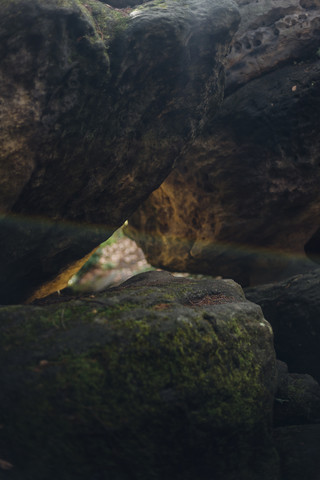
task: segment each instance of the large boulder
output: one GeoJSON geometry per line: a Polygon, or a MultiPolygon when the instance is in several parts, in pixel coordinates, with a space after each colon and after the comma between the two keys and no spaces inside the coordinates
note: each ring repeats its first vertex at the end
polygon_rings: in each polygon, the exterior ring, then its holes
{"type": "Polygon", "coordinates": [[[174,271],[186,271],[231,277],[243,285],[253,285],[299,272],[302,268],[310,268],[310,264],[304,256],[304,248],[319,226],[320,204],[320,171],[319,167],[320,131],[320,62],[319,58],[320,24],[320,1],[277,0],[246,1],[239,1],[241,23],[232,43],[231,51],[226,59],[226,98],[220,111],[203,133],[179,159],[174,170],[167,179],[131,217],[128,233],[143,249],[150,263],[174,271]]]}
{"type": "Polygon", "coordinates": [[[319,348],[320,328],[320,299],[319,295],[320,283],[320,270],[318,269],[313,272],[294,276],[284,281],[245,289],[246,297],[253,302],[260,305],[266,318],[273,327],[275,339],[275,347],[278,358],[287,363],[290,371],[303,374],[307,373],[311,375],[320,383],[320,352],[319,348]]]}
{"type": "Polygon", "coordinates": [[[276,382],[276,366],[272,331],[262,314],[260,307],[246,300],[240,287],[232,281],[194,281],[174,277],[164,272],[150,272],[138,276],[109,291],[76,299],[62,296],[40,301],[36,305],[0,307],[0,446],[2,466],[12,466],[6,477],[13,480],[54,480],[58,478],[82,480],[150,480],[278,480],[278,462],[271,438],[272,405],[276,382]]]}
{"type": "Polygon", "coordinates": [[[0,102],[1,106],[0,217],[1,236],[0,241],[0,303],[12,303],[47,294],[64,286],[81,259],[107,238],[166,177],[179,153],[215,113],[222,98],[224,78],[221,62],[239,22],[238,7],[230,0],[189,0],[182,2],[174,0],[150,2],[134,10],[114,8],[97,0],[0,0],[0,102]]]}

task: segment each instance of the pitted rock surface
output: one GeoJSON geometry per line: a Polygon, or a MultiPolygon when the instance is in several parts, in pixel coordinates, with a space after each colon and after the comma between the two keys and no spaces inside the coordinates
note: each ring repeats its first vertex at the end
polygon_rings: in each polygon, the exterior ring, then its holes
{"type": "Polygon", "coordinates": [[[297,62],[313,57],[318,51],[318,41],[320,33],[319,0],[304,1],[300,0],[254,0],[236,0],[239,6],[241,14],[241,22],[238,30],[233,40],[231,50],[226,60],[227,78],[227,93],[235,89],[255,78],[260,77],[264,74],[289,63],[297,62]]]}

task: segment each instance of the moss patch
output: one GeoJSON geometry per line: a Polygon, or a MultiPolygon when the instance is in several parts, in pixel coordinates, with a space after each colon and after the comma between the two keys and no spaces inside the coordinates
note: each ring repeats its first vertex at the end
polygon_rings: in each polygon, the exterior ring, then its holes
{"type": "MultiPolygon", "coordinates": [[[[147,480],[211,479],[213,470],[217,480],[248,480],[275,479],[269,470],[275,466],[268,433],[272,400],[267,384],[271,381],[270,365],[274,360],[270,330],[266,328],[259,307],[244,301],[236,287],[213,281],[193,282],[164,279],[151,289],[146,275],[145,285],[132,284],[98,295],[94,295],[52,305],[11,307],[0,308],[0,372],[2,387],[0,395],[0,448],[5,459],[14,465],[8,478],[30,480],[56,479],[147,480]],[[221,294],[232,297],[232,303],[218,304],[200,300],[221,294]],[[200,304],[190,306],[187,301],[196,297],[200,304]],[[266,477],[261,476],[261,464],[266,477]]],[[[150,272],[150,278],[160,278],[156,272],[150,272]]]]}
{"type": "Polygon", "coordinates": [[[99,1],[95,0],[77,0],[84,12],[91,17],[94,23],[96,34],[107,46],[116,35],[127,27],[129,20],[129,12],[126,10],[115,9],[108,5],[105,5],[99,1]]]}

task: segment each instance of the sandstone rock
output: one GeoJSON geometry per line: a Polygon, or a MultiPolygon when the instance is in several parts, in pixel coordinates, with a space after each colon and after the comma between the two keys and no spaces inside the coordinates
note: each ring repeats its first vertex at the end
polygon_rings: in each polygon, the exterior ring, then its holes
{"type": "Polygon", "coordinates": [[[304,247],[319,226],[320,204],[319,187],[320,175],[319,164],[320,134],[320,62],[319,58],[320,22],[320,2],[279,1],[240,1],[241,23],[226,61],[227,79],[225,100],[219,113],[176,163],[176,167],[167,179],[131,217],[128,233],[143,249],[150,264],[174,271],[186,271],[231,277],[243,285],[252,285],[281,278],[311,267],[304,254],[304,247]]]}
{"type": "Polygon", "coordinates": [[[1,69],[0,73],[1,133],[0,137],[1,151],[0,186],[1,240],[0,304],[18,302],[32,296],[41,296],[63,287],[72,272],[67,267],[78,268],[78,262],[122,224],[144,198],[164,180],[179,152],[215,112],[223,93],[223,72],[221,61],[239,21],[237,8],[233,2],[218,0],[150,2],[131,11],[117,9],[96,0],[2,0],[0,6],[1,69]],[[44,284],[42,292],[34,293],[44,284]],[[58,275],[58,281],[50,283],[58,275]]]}
{"type": "Polygon", "coordinates": [[[156,271],[141,275],[118,287],[100,294],[74,299],[61,295],[55,303],[50,299],[39,301],[37,305],[0,307],[0,425],[0,447],[2,458],[13,465],[10,475],[12,479],[56,480],[62,471],[64,479],[129,480],[133,478],[167,480],[277,480],[278,463],[270,437],[272,405],[276,379],[275,357],[270,326],[263,317],[260,307],[246,300],[239,286],[231,281],[192,281],[156,271]]]}
{"type": "Polygon", "coordinates": [[[320,278],[320,270],[318,269],[311,273],[294,276],[282,282],[246,289],[246,298],[260,305],[266,318],[273,327],[274,333],[277,358],[287,363],[290,371],[300,373],[307,373],[311,375],[319,382],[320,378],[320,355],[319,348],[320,326],[320,300],[319,296],[320,278]]]}

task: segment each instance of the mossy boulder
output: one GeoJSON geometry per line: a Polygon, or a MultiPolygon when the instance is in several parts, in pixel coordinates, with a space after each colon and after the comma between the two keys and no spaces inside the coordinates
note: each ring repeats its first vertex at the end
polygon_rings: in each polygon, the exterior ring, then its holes
{"type": "Polygon", "coordinates": [[[64,287],[80,261],[110,235],[166,177],[179,153],[215,113],[222,100],[224,84],[223,58],[239,21],[238,9],[232,0],[160,0],[140,6],[135,10],[114,8],[97,0],[0,0],[0,102],[1,106],[0,161],[0,264],[0,303],[18,303],[35,296],[40,297],[64,287]]]}
{"type": "Polygon", "coordinates": [[[14,466],[6,472],[6,478],[17,480],[85,479],[118,480],[180,479],[227,480],[277,480],[277,459],[270,436],[273,397],[276,380],[272,331],[258,306],[246,301],[240,288],[232,281],[192,281],[157,272],[151,272],[110,291],[75,299],[61,296],[56,303],[48,301],[35,305],[1,307],[0,312],[0,425],[0,456],[14,466]]]}

